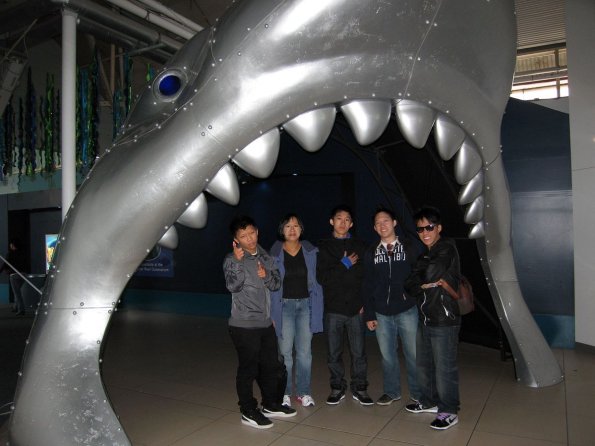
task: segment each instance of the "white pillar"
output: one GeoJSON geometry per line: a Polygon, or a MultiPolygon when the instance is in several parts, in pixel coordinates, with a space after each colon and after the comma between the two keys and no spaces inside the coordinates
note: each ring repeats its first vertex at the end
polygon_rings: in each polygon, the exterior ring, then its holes
{"type": "Polygon", "coordinates": [[[77,14],[65,8],[62,13],[62,71],[61,94],[61,155],[62,177],[62,220],[66,215],[76,193],[76,30],[77,14]]]}
{"type": "Polygon", "coordinates": [[[595,128],[595,84],[593,76],[595,72],[595,2],[591,0],[566,0],[566,19],[569,83],[569,105],[573,200],[574,275],[575,279],[575,341],[595,347],[595,325],[592,320],[595,313],[595,288],[593,281],[595,274],[595,128]]]}

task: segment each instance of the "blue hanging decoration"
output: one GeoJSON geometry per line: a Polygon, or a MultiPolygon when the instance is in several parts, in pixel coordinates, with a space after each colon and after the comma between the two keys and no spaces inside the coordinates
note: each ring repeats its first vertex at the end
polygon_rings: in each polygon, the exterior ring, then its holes
{"type": "Polygon", "coordinates": [[[12,174],[13,170],[15,157],[13,152],[15,147],[15,119],[14,110],[12,106],[12,99],[10,99],[6,106],[4,114],[2,118],[3,128],[4,132],[2,142],[4,145],[4,152],[2,166],[3,177],[5,177],[12,174]]]}
{"type": "Polygon", "coordinates": [[[34,175],[37,166],[36,163],[36,126],[36,102],[35,89],[32,80],[32,73],[31,68],[29,68],[28,75],[26,99],[25,132],[25,175],[34,175]]]}
{"type": "Polygon", "coordinates": [[[78,118],[77,127],[78,127],[77,146],[77,163],[80,167],[86,165],[87,159],[89,139],[88,125],[88,84],[89,82],[87,69],[79,69],[79,90],[78,88],[79,109],[77,114],[78,118]]]}
{"type": "Polygon", "coordinates": [[[19,175],[23,173],[23,168],[25,164],[25,158],[24,153],[25,149],[24,145],[24,129],[25,125],[24,114],[24,107],[22,98],[19,98],[19,112],[18,119],[16,148],[17,154],[17,166],[19,175]]]}
{"type": "Polygon", "coordinates": [[[88,157],[87,164],[84,165],[85,173],[91,168],[94,163],[98,153],[99,139],[99,134],[98,130],[99,126],[99,77],[100,55],[97,49],[91,66],[91,75],[89,85],[89,98],[88,102],[89,112],[88,114],[89,118],[89,136],[88,157]]]}
{"type": "Polygon", "coordinates": [[[55,167],[54,160],[54,124],[55,119],[54,114],[54,76],[48,73],[46,76],[46,96],[43,108],[43,118],[44,134],[43,149],[44,171],[48,173],[54,171],[55,167]]]}

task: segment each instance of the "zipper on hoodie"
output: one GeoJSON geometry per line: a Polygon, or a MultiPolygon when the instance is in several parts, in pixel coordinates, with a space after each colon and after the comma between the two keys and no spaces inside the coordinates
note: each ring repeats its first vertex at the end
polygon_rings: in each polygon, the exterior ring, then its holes
{"type": "Polygon", "coordinates": [[[389,264],[389,272],[388,291],[387,299],[386,303],[388,307],[390,300],[391,289],[392,277],[392,261],[391,256],[390,256],[387,251],[388,262],[389,264]]]}
{"type": "Polygon", "coordinates": [[[427,297],[425,291],[424,292],[424,298],[422,303],[420,306],[420,310],[422,313],[423,317],[423,321],[424,325],[427,325],[427,322],[429,319],[423,309],[423,308],[427,301],[427,297]]]}

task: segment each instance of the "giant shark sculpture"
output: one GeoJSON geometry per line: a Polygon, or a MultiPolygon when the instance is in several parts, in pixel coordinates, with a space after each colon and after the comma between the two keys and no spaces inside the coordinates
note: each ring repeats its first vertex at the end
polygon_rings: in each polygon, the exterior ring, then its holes
{"type": "Polygon", "coordinates": [[[145,89],[112,147],[103,155],[81,187],[65,219],[55,257],[25,355],[10,426],[11,445],[63,445],[68,444],[123,445],[130,444],[106,396],[100,376],[100,349],[110,317],[128,280],[155,243],[176,246],[175,221],[197,228],[206,225],[207,208],[204,191],[234,205],[239,199],[239,188],[230,162],[258,177],[268,177],[276,162],[282,128],[310,152],[321,148],[331,131],[337,110],[345,115],[360,145],[369,144],[381,135],[394,112],[403,135],[413,147],[423,148],[432,128],[440,156],[445,160],[455,157],[455,178],[462,187],[458,203],[466,207],[465,221],[470,224],[469,237],[477,239],[486,278],[513,353],[519,380],[532,387],[548,386],[563,380],[561,370],[525,305],[518,284],[511,250],[509,193],[500,155],[500,123],[509,94],[515,59],[515,27],[513,0],[249,0],[236,3],[215,26],[198,34],[184,46],[145,89]]]}

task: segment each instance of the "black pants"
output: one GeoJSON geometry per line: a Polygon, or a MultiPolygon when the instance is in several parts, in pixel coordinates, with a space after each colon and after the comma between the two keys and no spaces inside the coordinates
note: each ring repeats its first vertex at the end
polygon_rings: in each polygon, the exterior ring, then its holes
{"type": "Polygon", "coordinates": [[[263,406],[270,407],[281,403],[286,383],[287,376],[284,365],[280,358],[275,330],[272,325],[266,328],[244,328],[229,326],[229,332],[238,355],[239,363],[236,378],[236,387],[239,399],[238,403],[242,412],[257,408],[257,401],[253,395],[253,384],[255,380],[260,387],[263,406]]]}

